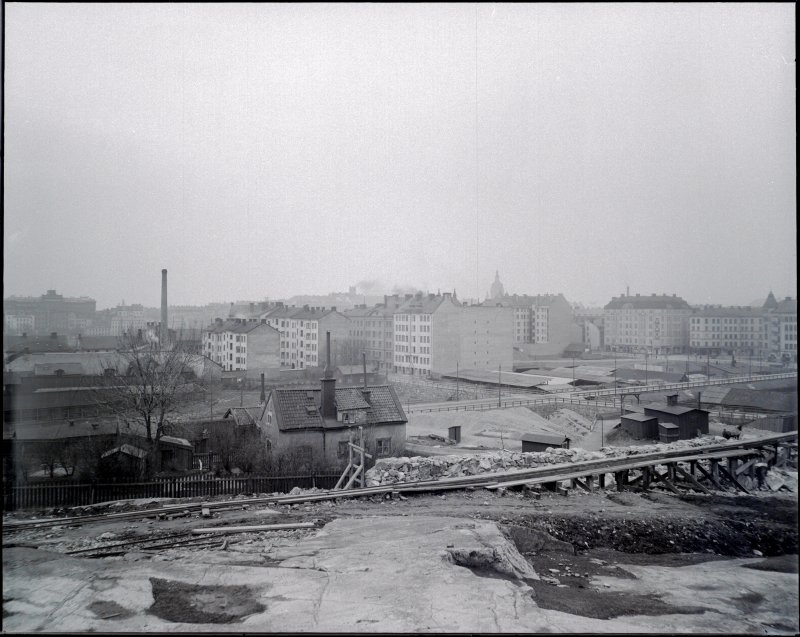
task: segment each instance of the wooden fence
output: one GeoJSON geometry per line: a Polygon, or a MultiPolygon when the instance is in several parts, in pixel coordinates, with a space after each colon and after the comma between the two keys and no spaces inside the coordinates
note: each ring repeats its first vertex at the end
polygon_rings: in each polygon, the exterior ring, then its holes
{"type": "Polygon", "coordinates": [[[79,483],[68,481],[17,484],[9,482],[3,483],[3,511],[78,506],[118,500],[145,498],[176,498],[209,497],[224,495],[283,492],[288,493],[293,487],[332,489],[339,478],[339,474],[320,474],[284,477],[264,476],[237,476],[216,478],[207,474],[160,478],[145,482],[79,483]]]}

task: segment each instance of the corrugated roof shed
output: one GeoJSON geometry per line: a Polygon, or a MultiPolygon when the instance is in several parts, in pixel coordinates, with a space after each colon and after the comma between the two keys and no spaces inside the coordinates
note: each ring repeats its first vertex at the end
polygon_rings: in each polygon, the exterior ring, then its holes
{"type": "Polygon", "coordinates": [[[672,406],[660,404],[651,404],[643,406],[646,411],[647,410],[678,416],[696,410],[692,407],[678,406],[672,406]]]}
{"type": "Polygon", "coordinates": [[[525,442],[529,442],[541,444],[549,444],[558,447],[563,444],[567,437],[564,435],[559,435],[540,433],[526,433],[521,435],[521,440],[525,442]]]}
{"type": "Polygon", "coordinates": [[[119,453],[140,459],[144,458],[147,454],[146,450],[128,444],[124,444],[113,448],[102,454],[101,458],[105,458],[119,453]]]}
{"type": "Polygon", "coordinates": [[[649,416],[644,414],[634,413],[628,413],[621,417],[624,420],[630,420],[640,422],[647,422],[653,420],[657,420],[657,416],[649,416]]]}

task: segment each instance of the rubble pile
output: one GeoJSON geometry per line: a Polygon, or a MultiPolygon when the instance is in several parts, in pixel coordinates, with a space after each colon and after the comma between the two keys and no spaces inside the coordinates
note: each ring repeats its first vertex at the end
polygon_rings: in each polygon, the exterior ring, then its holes
{"type": "Polygon", "coordinates": [[[548,448],[545,452],[518,452],[500,451],[474,456],[449,455],[428,457],[397,457],[380,459],[366,474],[366,486],[382,486],[400,483],[431,480],[454,477],[470,476],[493,472],[542,467],[551,465],[645,454],[684,449],[688,452],[693,448],[727,442],[724,438],[716,436],[697,439],[681,440],[674,443],[624,447],[607,447],[600,451],[588,451],[581,449],[548,448]]]}

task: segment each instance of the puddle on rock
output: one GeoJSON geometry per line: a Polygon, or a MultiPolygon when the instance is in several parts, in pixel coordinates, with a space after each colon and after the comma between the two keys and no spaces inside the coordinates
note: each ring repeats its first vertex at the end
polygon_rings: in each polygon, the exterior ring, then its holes
{"type": "Polygon", "coordinates": [[[230,623],[241,621],[244,617],[266,610],[265,606],[253,599],[254,592],[250,587],[240,585],[220,586],[204,586],[188,584],[176,581],[154,578],[150,578],[155,603],[150,607],[149,612],[167,621],[189,623],[230,623]]]}

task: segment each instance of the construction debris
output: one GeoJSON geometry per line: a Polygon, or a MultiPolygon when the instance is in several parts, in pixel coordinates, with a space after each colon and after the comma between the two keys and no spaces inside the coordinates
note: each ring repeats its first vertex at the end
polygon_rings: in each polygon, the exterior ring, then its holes
{"type": "Polygon", "coordinates": [[[258,532],[284,530],[306,529],[317,528],[316,523],[292,523],[290,524],[258,525],[250,526],[231,526],[209,527],[200,528],[192,530],[192,534],[223,533],[254,532],[258,532]]]}

